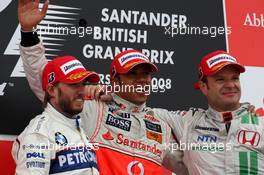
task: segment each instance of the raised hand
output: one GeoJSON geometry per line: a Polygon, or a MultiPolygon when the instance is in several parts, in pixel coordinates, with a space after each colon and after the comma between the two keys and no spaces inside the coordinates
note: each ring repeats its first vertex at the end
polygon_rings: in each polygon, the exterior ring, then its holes
{"type": "Polygon", "coordinates": [[[111,95],[110,94],[111,92],[107,90],[107,86],[103,85],[88,85],[86,86],[85,87],[85,91],[86,99],[91,99],[100,100],[107,103],[111,102],[113,99],[111,95]]]}
{"type": "Polygon", "coordinates": [[[32,31],[34,27],[36,27],[45,16],[48,9],[49,0],[45,0],[45,2],[42,9],[40,11],[39,6],[39,0],[19,0],[18,5],[18,17],[21,27],[22,30],[25,31],[32,31]]]}

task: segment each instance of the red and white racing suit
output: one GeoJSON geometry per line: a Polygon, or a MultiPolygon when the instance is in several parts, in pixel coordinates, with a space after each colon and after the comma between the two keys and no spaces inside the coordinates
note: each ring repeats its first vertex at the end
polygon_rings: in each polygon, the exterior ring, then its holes
{"type": "MultiPolygon", "coordinates": [[[[164,120],[165,115],[161,113],[157,114],[156,111],[143,105],[137,106],[113,94],[113,101],[110,105],[103,102],[92,100],[85,101],[83,112],[81,114],[83,127],[91,142],[99,143],[99,148],[96,152],[100,174],[109,175],[150,175],[173,174],[166,169],[161,165],[163,161],[164,157],[167,152],[165,149],[173,139],[171,128],[169,126],[164,120]]],[[[20,46],[21,55],[24,65],[24,69],[31,88],[41,101],[45,95],[41,88],[41,72],[47,61],[44,54],[45,50],[41,42],[36,45],[29,47],[24,47],[20,46]]],[[[185,168],[181,162],[181,153],[178,152],[172,155],[177,157],[166,156],[166,161],[174,166],[180,173],[185,174],[185,168]]]]}

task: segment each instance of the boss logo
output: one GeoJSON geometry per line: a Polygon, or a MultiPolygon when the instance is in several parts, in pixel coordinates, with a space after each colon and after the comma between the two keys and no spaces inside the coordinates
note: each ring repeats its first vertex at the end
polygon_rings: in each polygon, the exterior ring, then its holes
{"type": "Polygon", "coordinates": [[[131,121],[119,118],[117,118],[110,114],[109,113],[106,121],[106,124],[113,126],[126,131],[130,131],[131,125],[131,121]]]}

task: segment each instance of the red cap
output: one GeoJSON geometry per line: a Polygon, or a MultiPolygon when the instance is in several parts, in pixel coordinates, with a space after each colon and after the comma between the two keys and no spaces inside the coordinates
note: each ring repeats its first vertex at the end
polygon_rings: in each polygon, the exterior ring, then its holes
{"type": "Polygon", "coordinates": [[[113,78],[117,73],[121,74],[125,74],[129,71],[136,66],[140,64],[148,64],[150,67],[150,72],[156,72],[158,69],[156,65],[150,62],[149,58],[147,56],[140,52],[136,50],[127,50],[125,51],[124,51],[115,56],[114,59],[111,64],[110,69],[110,76],[113,78]]]}
{"type": "Polygon", "coordinates": [[[87,71],[80,61],[74,57],[72,56],[61,56],[63,57],[58,57],[48,62],[43,71],[42,78],[42,87],[45,92],[46,89],[48,84],[54,84],[58,82],[69,83],[78,83],[83,81],[86,80],[90,82],[96,83],[99,81],[99,77],[97,73],[87,71]]]}
{"type": "Polygon", "coordinates": [[[245,72],[245,67],[240,64],[239,64],[235,58],[228,53],[224,51],[218,50],[219,51],[215,51],[203,57],[199,65],[198,72],[199,80],[194,86],[195,89],[199,89],[199,81],[205,76],[211,76],[213,75],[223,68],[228,65],[232,65],[236,67],[239,71],[241,73],[245,72]]]}

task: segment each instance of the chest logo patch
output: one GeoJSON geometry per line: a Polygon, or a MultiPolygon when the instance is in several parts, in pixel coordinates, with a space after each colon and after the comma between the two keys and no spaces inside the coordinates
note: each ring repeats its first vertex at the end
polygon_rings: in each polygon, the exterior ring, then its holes
{"type": "Polygon", "coordinates": [[[55,142],[60,145],[64,146],[68,144],[67,138],[62,134],[60,132],[56,132],[55,135],[55,142]]]}
{"type": "Polygon", "coordinates": [[[131,125],[131,121],[125,119],[114,117],[113,115],[109,114],[108,114],[106,122],[107,125],[110,125],[115,127],[126,131],[130,131],[131,125]]]}
{"type": "Polygon", "coordinates": [[[249,145],[255,147],[257,147],[259,145],[260,139],[260,134],[258,132],[254,131],[245,130],[241,130],[240,132],[239,130],[238,137],[238,142],[241,144],[249,145]]]}

